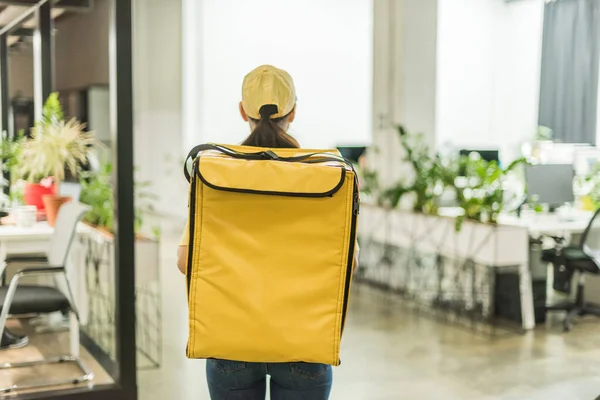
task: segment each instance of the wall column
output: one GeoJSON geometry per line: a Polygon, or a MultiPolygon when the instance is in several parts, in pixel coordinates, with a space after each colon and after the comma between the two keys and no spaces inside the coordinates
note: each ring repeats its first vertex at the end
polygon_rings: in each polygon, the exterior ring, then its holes
{"type": "Polygon", "coordinates": [[[196,145],[202,142],[201,133],[202,129],[203,81],[202,48],[203,30],[203,1],[193,0],[182,0],[182,44],[183,48],[182,61],[182,78],[185,83],[182,89],[183,134],[182,141],[182,151],[185,156],[196,145]]]}
{"type": "Polygon", "coordinates": [[[394,183],[401,177],[406,175],[406,171],[400,166],[402,155],[395,126],[400,124],[404,126],[412,133],[423,133],[424,139],[433,148],[435,143],[437,50],[437,14],[438,0],[422,0],[418,2],[409,0],[379,0],[374,3],[373,98],[373,143],[377,153],[369,157],[369,166],[379,172],[380,182],[386,186],[394,183]]]}
{"type": "MultiPolygon", "coordinates": [[[[182,138],[182,76],[181,72],[182,48],[182,21],[181,0],[135,0],[134,5],[134,75],[134,125],[136,178],[137,182],[149,182],[150,186],[143,190],[155,195],[157,199],[154,204],[157,214],[184,216],[187,210],[187,185],[183,175],[182,138]]],[[[148,223],[144,228],[151,228],[148,223]]]]}
{"type": "Polygon", "coordinates": [[[52,92],[54,88],[54,70],[53,45],[52,33],[53,25],[53,20],[51,14],[51,2],[49,1],[38,8],[35,13],[37,24],[34,34],[34,104],[35,121],[41,120],[43,106],[45,101],[52,92]]]}

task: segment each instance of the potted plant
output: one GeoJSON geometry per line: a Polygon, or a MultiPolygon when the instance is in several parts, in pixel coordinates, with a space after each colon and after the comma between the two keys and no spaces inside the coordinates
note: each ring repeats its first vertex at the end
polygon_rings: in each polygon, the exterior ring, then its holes
{"type": "MultiPolygon", "coordinates": [[[[464,220],[492,223],[496,222],[505,205],[506,198],[505,185],[506,176],[518,166],[526,162],[526,159],[519,159],[510,164],[506,169],[501,168],[496,161],[486,162],[476,153],[456,159],[443,157],[438,153],[433,153],[423,141],[422,136],[408,133],[401,125],[397,129],[401,145],[405,153],[402,162],[410,166],[412,171],[410,183],[399,182],[388,188],[381,188],[375,171],[369,171],[367,190],[372,193],[376,192],[378,205],[390,208],[397,208],[405,195],[412,195],[413,202],[412,206],[413,212],[436,215],[438,211],[442,195],[446,190],[450,194],[454,194],[457,204],[462,210],[462,214],[456,218],[456,230],[459,231],[464,220]]],[[[597,176],[597,172],[590,175],[597,176]]]]}
{"type": "MultiPolygon", "coordinates": [[[[112,179],[112,174],[113,168],[111,163],[107,161],[102,161],[98,170],[83,172],[80,175],[80,181],[82,189],[80,199],[81,202],[90,206],[90,210],[83,220],[96,229],[112,237],[114,229],[114,201],[112,179]]],[[[135,196],[135,230],[138,239],[143,238],[139,233],[142,229],[144,224],[143,215],[144,213],[153,211],[153,201],[157,199],[154,195],[144,190],[146,188],[152,184],[149,182],[135,182],[134,186],[135,196]]],[[[159,234],[157,229],[153,229],[154,236],[158,238],[159,234]]]]}
{"type": "Polygon", "coordinates": [[[456,221],[456,229],[459,230],[464,219],[482,222],[496,223],[500,214],[503,210],[505,203],[505,195],[503,183],[506,175],[522,164],[526,163],[526,159],[518,159],[512,162],[506,169],[502,169],[496,161],[484,161],[476,152],[468,156],[462,156],[459,162],[461,179],[456,179],[455,190],[459,205],[464,211],[463,215],[458,217],[456,221]]]}
{"type": "Polygon", "coordinates": [[[422,135],[416,135],[408,133],[403,126],[397,126],[398,135],[405,154],[402,162],[410,166],[412,170],[412,180],[410,184],[400,182],[394,186],[384,191],[383,195],[395,209],[403,196],[409,194],[413,196],[413,211],[420,213],[437,214],[439,207],[440,200],[446,188],[453,185],[455,176],[454,165],[448,165],[438,153],[434,154],[424,142],[422,135]]]}
{"type": "Polygon", "coordinates": [[[26,139],[21,143],[17,163],[14,169],[16,176],[27,182],[24,191],[24,199],[27,204],[34,205],[40,210],[45,210],[49,224],[53,225],[60,206],[70,198],[58,195],[58,186],[65,177],[66,170],[76,176],[80,165],[86,163],[91,152],[98,148],[98,143],[94,137],[93,133],[85,131],[85,125],[74,119],[68,121],[64,120],[57,93],[50,96],[44,108],[43,119],[31,129],[31,137],[26,139]]]}
{"type": "Polygon", "coordinates": [[[591,167],[587,174],[580,177],[576,177],[579,188],[580,195],[583,208],[587,210],[594,211],[600,208],[600,161],[596,161],[591,167]]]}
{"type": "Polygon", "coordinates": [[[81,202],[90,206],[90,209],[84,218],[85,222],[94,227],[111,235],[113,230],[114,197],[111,182],[112,165],[108,162],[103,162],[97,171],[88,171],[80,174],[81,191],[80,200],[81,202]]]}

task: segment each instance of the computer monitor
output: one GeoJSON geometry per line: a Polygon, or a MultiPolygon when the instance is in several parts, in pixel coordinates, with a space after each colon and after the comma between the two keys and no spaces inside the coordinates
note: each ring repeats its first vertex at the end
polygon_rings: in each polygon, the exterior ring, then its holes
{"type": "Polygon", "coordinates": [[[460,151],[460,156],[468,156],[472,153],[478,153],[481,157],[484,160],[488,162],[495,161],[498,163],[500,162],[499,154],[499,150],[475,150],[463,149],[461,150],[460,151]]]}
{"type": "Polygon", "coordinates": [[[525,173],[527,192],[529,199],[535,197],[536,201],[542,204],[547,204],[552,208],[574,201],[573,180],[575,175],[573,165],[569,164],[542,164],[538,165],[527,165],[525,168],[525,173]]]}
{"type": "Polygon", "coordinates": [[[366,146],[338,146],[337,148],[340,152],[343,157],[355,163],[358,163],[360,157],[364,154],[366,150],[366,146]]]}

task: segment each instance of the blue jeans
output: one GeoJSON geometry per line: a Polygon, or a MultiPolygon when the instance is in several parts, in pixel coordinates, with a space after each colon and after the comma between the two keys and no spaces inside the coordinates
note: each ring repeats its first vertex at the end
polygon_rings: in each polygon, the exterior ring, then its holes
{"type": "Polygon", "coordinates": [[[270,374],[270,392],[271,400],[328,400],[332,383],[332,369],[329,365],[301,363],[272,363],[266,364],[208,359],[207,364],[207,377],[211,400],[264,400],[266,395],[266,377],[270,374]]]}

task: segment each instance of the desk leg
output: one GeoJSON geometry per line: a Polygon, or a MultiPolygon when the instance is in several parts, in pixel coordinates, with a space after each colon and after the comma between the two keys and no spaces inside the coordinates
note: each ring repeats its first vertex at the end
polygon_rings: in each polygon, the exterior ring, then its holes
{"type": "Polygon", "coordinates": [[[7,244],[2,241],[0,241],[0,275],[1,277],[6,268],[6,260],[7,256],[6,245],[7,244]]]}
{"type": "Polygon", "coordinates": [[[535,328],[535,320],[533,299],[531,275],[528,264],[524,264],[519,267],[520,281],[520,296],[521,304],[522,326],[524,330],[530,330],[535,328]]]}
{"type": "Polygon", "coordinates": [[[80,318],[79,323],[83,326],[87,325],[88,319],[88,299],[86,285],[87,274],[86,257],[86,249],[82,242],[80,237],[77,237],[73,244],[73,248],[68,261],[70,270],[72,274],[71,279],[71,284],[74,291],[75,302],[77,306],[80,318]]]}

